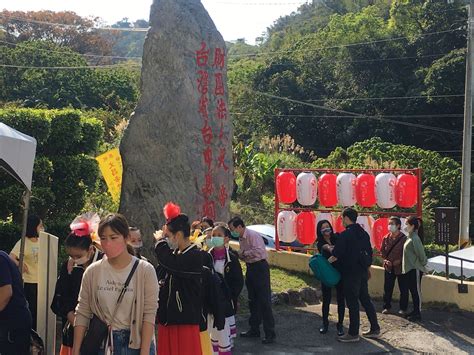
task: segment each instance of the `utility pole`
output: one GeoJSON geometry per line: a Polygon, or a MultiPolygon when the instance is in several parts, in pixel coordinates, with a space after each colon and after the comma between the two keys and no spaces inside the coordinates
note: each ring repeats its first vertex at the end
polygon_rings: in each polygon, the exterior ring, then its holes
{"type": "Polygon", "coordinates": [[[470,241],[469,233],[470,211],[471,173],[472,132],[472,109],[473,101],[472,92],[474,85],[473,67],[474,61],[474,52],[473,48],[474,42],[474,0],[470,0],[468,8],[468,27],[466,65],[465,98],[464,120],[463,139],[462,170],[461,195],[460,222],[460,229],[459,244],[460,248],[464,248],[470,241]]]}

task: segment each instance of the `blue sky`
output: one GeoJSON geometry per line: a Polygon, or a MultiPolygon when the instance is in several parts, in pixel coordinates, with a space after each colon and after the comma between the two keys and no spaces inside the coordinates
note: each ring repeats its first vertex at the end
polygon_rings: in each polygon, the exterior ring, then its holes
{"type": "MultiPolygon", "coordinates": [[[[219,30],[226,40],[234,40],[238,38],[245,38],[248,43],[254,43],[255,38],[259,36],[280,16],[289,14],[297,9],[299,4],[305,3],[307,0],[201,0],[209,12],[219,30]]],[[[55,11],[68,10],[74,11],[82,16],[98,16],[104,19],[109,25],[125,17],[134,20],[141,18],[149,19],[149,10],[152,0],[134,0],[130,1],[118,0],[0,0],[0,9],[29,11],[27,10],[51,10],[55,11]]]]}

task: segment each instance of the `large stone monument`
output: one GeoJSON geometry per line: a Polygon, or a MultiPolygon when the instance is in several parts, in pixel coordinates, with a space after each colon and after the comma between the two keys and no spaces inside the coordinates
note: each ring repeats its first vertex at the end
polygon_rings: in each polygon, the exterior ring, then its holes
{"type": "Polygon", "coordinates": [[[165,222],[161,209],[168,200],[180,205],[183,211],[192,219],[208,216],[218,221],[227,221],[233,182],[232,127],[227,104],[226,65],[227,55],[224,41],[200,0],[154,0],[151,10],[150,27],[144,46],[140,100],[127,128],[120,147],[124,167],[120,210],[133,224],[139,227],[145,236],[146,246],[151,245],[151,233],[165,222]]]}

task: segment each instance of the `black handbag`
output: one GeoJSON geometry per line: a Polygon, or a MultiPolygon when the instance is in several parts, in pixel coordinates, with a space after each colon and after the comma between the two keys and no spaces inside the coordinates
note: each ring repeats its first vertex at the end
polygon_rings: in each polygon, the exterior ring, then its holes
{"type": "Polygon", "coordinates": [[[68,321],[67,320],[62,330],[62,343],[64,346],[71,347],[73,346],[74,330],[74,328],[72,324],[68,321]]]}
{"type": "MultiPolygon", "coordinates": [[[[98,353],[102,345],[106,339],[108,335],[109,331],[109,325],[102,320],[93,313],[93,317],[90,322],[89,327],[81,345],[80,354],[83,355],[94,355],[98,353]]],[[[136,260],[130,272],[118,298],[110,323],[112,323],[119,306],[125,294],[126,290],[137,267],[139,263],[139,260],[136,260]]]]}

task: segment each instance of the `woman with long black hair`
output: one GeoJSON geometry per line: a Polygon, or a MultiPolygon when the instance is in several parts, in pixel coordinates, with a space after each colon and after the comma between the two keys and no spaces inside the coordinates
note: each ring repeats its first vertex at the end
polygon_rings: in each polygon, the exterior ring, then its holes
{"type": "Polygon", "coordinates": [[[169,202],[164,208],[166,222],[162,232],[155,232],[156,244],[155,250],[158,263],[157,272],[160,288],[158,314],[158,353],[165,355],[202,355],[200,336],[200,323],[202,315],[202,288],[203,254],[196,245],[190,241],[190,222],[187,216],[181,213],[180,207],[169,202]]]}
{"type": "MultiPolygon", "coordinates": [[[[337,237],[333,230],[332,226],[328,220],[321,220],[317,226],[317,248],[321,254],[328,260],[331,256],[331,252],[336,242],[337,237]]],[[[322,311],[323,323],[320,329],[320,334],[325,334],[328,332],[329,322],[329,310],[331,302],[332,292],[332,288],[327,286],[323,283],[321,283],[323,298],[322,311]]],[[[336,285],[336,293],[338,312],[337,333],[339,337],[344,335],[343,323],[345,311],[345,303],[343,289],[343,279],[336,285]]],[[[337,269],[338,267],[337,261],[331,264],[337,269]]]]}

